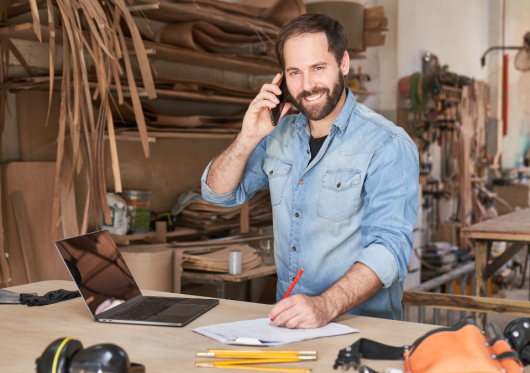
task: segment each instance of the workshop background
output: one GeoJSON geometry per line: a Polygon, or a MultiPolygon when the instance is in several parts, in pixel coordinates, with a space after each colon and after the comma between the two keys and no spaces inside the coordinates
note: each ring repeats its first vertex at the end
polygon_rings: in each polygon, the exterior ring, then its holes
{"type": "Polygon", "coordinates": [[[203,201],[200,195],[200,178],[207,164],[232,141],[240,129],[244,112],[263,84],[280,71],[273,46],[282,24],[308,11],[324,12],[338,19],[347,30],[351,65],[347,83],[358,101],[405,129],[418,145],[421,165],[419,208],[403,304],[406,321],[451,325],[471,313],[486,312],[502,327],[517,315],[530,315],[528,261],[530,195],[530,2],[523,0],[370,0],[366,1],[238,0],[108,0],[5,0],[0,6],[0,94],[1,162],[0,287],[70,277],[55,248],[56,240],[108,228],[141,288],[274,304],[276,285],[270,195],[264,190],[244,205],[226,209],[203,201]],[[517,226],[521,244],[513,248],[507,235],[472,236],[473,225],[494,219],[493,227],[517,226]],[[490,275],[478,280],[475,261],[478,239],[488,240],[485,266],[490,263],[490,275]],[[242,270],[230,274],[229,251],[242,251],[242,270]],[[495,300],[485,305],[472,295],[482,295],[495,300]],[[440,294],[454,295],[446,301],[440,294]]]}

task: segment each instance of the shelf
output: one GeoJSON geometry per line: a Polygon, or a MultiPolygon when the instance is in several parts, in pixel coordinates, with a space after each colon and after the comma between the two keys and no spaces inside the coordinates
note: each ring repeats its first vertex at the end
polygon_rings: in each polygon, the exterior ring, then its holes
{"type": "MultiPolygon", "coordinates": [[[[195,51],[176,47],[164,44],[143,40],[145,48],[153,50],[155,54],[150,54],[148,58],[200,66],[251,74],[256,74],[260,75],[269,74],[275,74],[280,71],[280,67],[276,64],[217,54],[195,51]]],[[[39,42],[34,30],[33,23],[26,23],[24,24],[12,25],[0,28],[0,38],[8,38],[39,42]]],[[[41,24],[42,42],[49,42],[50,27],[41,24]]],[[[62,28],[56,26],[55,31],[57,44],[62,44],[62,28]]],[[[126,42],[130,49],[134,51],[134,45],[132,39],[126,37],[126,42]]],[[[90,40],[90,33],[83,32],[86,40],[90,40]]]]}
{"type": "Polygon", "coordinates": [[[267,265],[261,265],[253,269],[243,272],[238,275],[233,275],[225,273],[217,273],[200,271],[184,270],[181,275],[181,278],[186,280],[186,282],[203,281],[201,282],[215,281],[238,282],[246,281],[252,279],[271,275],[275,275],[277,273],[275,265],[265,266],[267,265]]]}
{"type": "Polygon", "coordinates": [[[376,95],[376,93],[374,92],[351,88],[350,89],[353,94],[357,102],[362,103],[370,96],[376,95]]]}
{"type": "MultiPolygon", "coordinates": [[[[152,240],[156,240],[156,232],[149,232],[147,233],[140,233],[129,235],[111,235],[114,241],[118,245],[129,245],[131,241],[136,241],[148,239],[152,240]]],[[[195,229],[182,227],[178,227],[172,232],[166,232],[166,238],[175,237],[193,235],[201,233],[200,231],[195,229]]]]}
{"type": "MultiPolygon", "coordinates": [[[[179,132],[147,132],[149,142],[156,142],[156,138],[177,138],[200,139],[233,139],[238,135],[229,133],[225,134],[215,133],[201,133],[179,132]]],[[[120,141],[140,141],[140,137],[139,132],[122,132],[116,131],[116,140],[120,141]]]]}
{"type": "MultiPolygon", "coordinates": [[[[187,92],[167,90],[160,89],[156,89],[157,98],[163,98],[180,100],[185,101],[191,101],[212,103],[216,103],[240,105],[248,105],[252,102],[253,98],[238,97],[208,94],[197,92],[187,92]]],[[[121,88],[125,98],[130,96],[130,88],[126,85],[122,85],[121,88]]],[[[147,94],[144,88],[137,87],[139,97],[147,97],[147,94]]],[[[110,84],[109,89],[115,93],[118,87],[114,84],[110,84]]],[[[90,88],[94,89],[98,86],[96,82],[89,82],[88,84],[90,88]]],[[[256,92],[257,95],[260,92],[256,92]]]]}
{"type": "Polygon", "coordinates": [[[372,95],[376,95],[376,92],[362,90],[360,89],[350,88],[351,91],[355,96],[360,95],[364,95],[368,96],[372,95]]]}

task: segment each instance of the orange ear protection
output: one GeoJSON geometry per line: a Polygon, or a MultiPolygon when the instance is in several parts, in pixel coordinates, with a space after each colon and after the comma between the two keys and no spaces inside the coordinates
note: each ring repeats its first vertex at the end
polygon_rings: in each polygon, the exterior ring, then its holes
{"type": "Polygon", "coordinates": [[[80,341],[69,337],[58,339],[51,343],[44,351],[40,358],[36,359],[36,373],[73,373],[90,372],[127,373],[131,372],[144,373],[145,369],[143,365],[130,363],[127,355],[123,349],[116,345],[112,344],[103,344],[97,345],[84,349],[80,341]]]}

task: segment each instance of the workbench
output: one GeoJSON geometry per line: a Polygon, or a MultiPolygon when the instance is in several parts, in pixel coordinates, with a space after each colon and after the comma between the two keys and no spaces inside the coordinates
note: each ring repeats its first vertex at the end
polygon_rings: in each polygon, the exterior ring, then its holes
{"type": "MultiPolygon", "coordinates": [[[[181,284],[190,283],[197,283],[209,285],[214,285],[216,288],[216,297],[221,299],[225,298],[225,288],[226,282],[241,282],[276,274],[276,266],[274,265],[268,266],[263,265],[244,272],[238,275],[234,275],[223,273],[218,273],[199,271],[184,270],[181,274],[181,284]]],[[[250,293],[250,285],[247,283],[247,294],[250,293]]],[[[251,299],[249,294],[247,299],[251,299]]]]}
{"type": "MultiPolygon", "coordinates": [[[[61,337],[72,337],[81,341],[85,348],[100,343],[114,343],[125,349],[131,361],[144,364],[148,373],[174,372],[215,373],[215,369],[194,367],[196,351],[212,348],[219,349],[264,349],[259,347],[247,347],[226,345],[193,332],[196,327],[222,323],[266,317],[271,307],[269,305],[220,299],[220,304],[183,328],[169,327],[98,323],[93,320],[82,298],[78,298],[51,305],[38,307],[28,307],[24,305],[0,305],[0,359],[3,371],[14,373],[22,373],[34,372],[35,359],[40,356],[49,343],[61,337]]],[[[332,366],[339,351],[362,337],[397,346],[409,344],[437,326],[356,316],[342,315],[334,321],[358,329],[360,333],[310,340],[276,347],[273,349],[296,350],[318,350],[318,361],[282,364],[274,364],[275,366],[304,367],[313,369],[313,373],[333,371],[332,366]]],[[[75,284],[70,281],[47,281],[18,286],[6,289],[17,292],[35,292],[41,295],[49,291],[59,289],[76,290],[75,284]]],[[[361,362],[379,371],[387,367],[403,368],[403,361],[370,361],[365,360],[361,362]]],[[[177,294],[152,291],[144,291],[143,295],[166,296],[180,296],[177,294]]]]}
{"type": "MultiPolygon", "coordinates": [[[[473,295],[483,297],[486,295],[487,285],[487,280],[499,269],[511,259],[522,249],[526,247],[530,241],[530,207],[498,217],[481,222],[461,230],[461,237],[471,239],[475,239],[475,253],[476,257],[475,274],[475,291],[473,295]],[[504,253],[488,264],[493,241],[506,241],[512,244],[506,248],[504,253]]],[[[486,313],[476,313],[476,322],[482,330],[485,325],[486,321],[486,313]]]]}

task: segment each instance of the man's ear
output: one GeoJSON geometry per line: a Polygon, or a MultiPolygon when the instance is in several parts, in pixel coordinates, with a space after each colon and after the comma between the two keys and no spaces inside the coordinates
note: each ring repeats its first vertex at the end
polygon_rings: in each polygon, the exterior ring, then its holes
{"type": "Polygon", "coordinates": [[[343,75],[348,75],[350,67],[350,60],[349,55],[347,51],[345,51],[342,58],[341,62],[340,67],[342,74],[343,75]]]}

